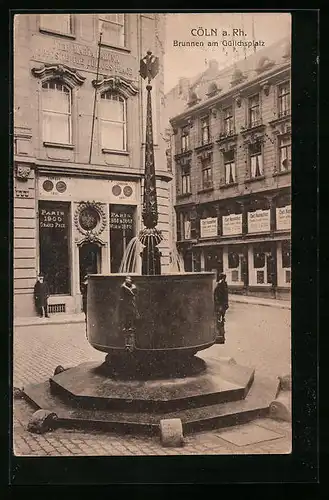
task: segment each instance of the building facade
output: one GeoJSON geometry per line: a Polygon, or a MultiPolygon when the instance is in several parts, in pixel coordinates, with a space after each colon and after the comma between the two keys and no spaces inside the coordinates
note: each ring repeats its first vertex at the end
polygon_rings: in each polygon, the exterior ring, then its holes
{"type": "Polygon", "coordinates": [[[189,99],[183,112],[170,120],[175,135],[174,150],[176,193],[177,246],[184,259],[186,271],[206,271],[225,272],[230,292],[289,299],[291,279],[290,220],[291,204],[291,138],[290,95],[290,39],[286,38],[224,69],[211,81],[204,83],[201,78],[198,83],[190,88],[189,99]]]}
{"type": "Polygon", "coordinates": [[[166,144],[161,133],[163,129],[163,50],[165,15],[146,14],[21,14],[14,17],[14,279],[14,317],[36,316],[33,297],[33,289],[38,272],[43,272],[50,289],[50,313],[75,313],[81,311],[80,283],[86,273],[118,273],[125,248],[142,227],[141,210],[143,183],[146,102],[145,83],[139,75],[139,62],[149,49],[160,58],[160,72],[152,82],[152,103],[159,214],[159,226],[165,237],[161,247],[163,272],[169,269],[171,230],[168,188],[171,176],[167,169],[165,150],[166,144]]]}

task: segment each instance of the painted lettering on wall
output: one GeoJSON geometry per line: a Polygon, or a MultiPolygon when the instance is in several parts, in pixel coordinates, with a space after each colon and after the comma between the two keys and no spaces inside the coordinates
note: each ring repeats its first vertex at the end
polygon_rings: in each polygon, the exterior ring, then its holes
{"type": "Polygon", "coordinates": [[[131,213],[127,213],[123,212],[124,213],[111,212],[110,223],[110,227],[111,229],[132,230],[133,228],[133,216],[131,213]]]}
{"type": "Polygon", "coordinates": [[[284,207],[276,208],[276,226],[277,230],[290,230],[291,228],[291,206],[289,205],[284,207]]]}
{"type": "MultiPolygon", "coordinates": [[[[58,63],[97,72],[97,48],[95,48],[73,42],[65,42],[35,35],[33,42],[33,60],[45,62],[58,63]]],[[[133,78],[137,70],[132,67],[132,60],[131,56],[127,56],[116,53],[102,47],[100,55],[100,71],[105,71],[129,78],[133,78]]]]}
{"type": "Polygon", "coordinates": [[[212,237],[214,237],[218,235],[218,220],[216,216],[215,218],[211,218],[201,219],[200,222],[200,234],[201,238],[212,237]]]}
{"type": "Polygon", "coordinates": [[[231,215],[223,216],[222,220],[223,230],[223,236],[242,234],[242,214],[229,214],[231,215]]]}
{"type": "Polygon", "coordinates": [[[257,210],[253,212],[248,212],[248,233],[265,232],[270,231],[270,210],[257,210]]]}
{"type": "Polygon", "coordinates": [[[39,216],[39,217],[40,228],[48,228],[65,229],[66,227],[65,215],[64,211],[60,210],[53,210],[41,209],[39,216]]]}

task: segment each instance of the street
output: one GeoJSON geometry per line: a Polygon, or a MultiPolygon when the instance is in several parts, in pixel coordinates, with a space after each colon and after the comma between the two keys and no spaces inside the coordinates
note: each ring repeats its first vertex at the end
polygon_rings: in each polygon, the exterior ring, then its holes
{"type": "MultiPolygon", "coordinates": [[[[14,439],[15,453],[19,455],[90,455],[209,454],[254,453],[288,453],[289,449],[290,424],[269,419],[260,419],[242,427],[259,425],[278,433],[279,438],[242,446],[237,446],[224,439],[225,430],[198,433],[187,437],[185,446],[180,449],[163,449],[155,439],[92,432],[72,431],[58,429],[42,436],[30,434],[24,429],[33,411],[25,401],[17,399],[14,403],[14,439]]],[[[220,348],[221,356],[234,358],[238,364],[256,367],[256,375],[271,377],[288,374],[290,370],[290,310],[231,301],[226,320],[226,344],[220,348]]],[[[36,326],[18,327],[14,333],[14,361],[13,386],[22,388],[29,383],[38,383],[46,380],[52,375],[57,364],[68,367],[90,360],[104,360],[104,354],[93,349],[85,338],[84,323],[54,325],[42,323],[36,326]]]]}

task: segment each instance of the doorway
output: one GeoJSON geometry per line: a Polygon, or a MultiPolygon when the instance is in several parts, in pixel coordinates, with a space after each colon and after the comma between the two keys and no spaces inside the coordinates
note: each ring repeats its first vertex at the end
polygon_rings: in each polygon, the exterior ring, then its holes
{"type": "Polygon", "coordinates": [[[86,274],[97,274],[101,272],[101,249],[97,244],[93,243],[86,243],[79,247],[79,256],[80,278],[80,283],[82,282],[86,274]]]}

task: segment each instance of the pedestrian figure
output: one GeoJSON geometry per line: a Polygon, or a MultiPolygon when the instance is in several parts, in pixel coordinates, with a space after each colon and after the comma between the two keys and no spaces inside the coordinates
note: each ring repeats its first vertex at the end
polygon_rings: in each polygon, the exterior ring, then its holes
{"type": "Polygon", "coordinates": [[[40,317],[44,317],[49,318],[48,311],[48,307],[49,289],[47,284],[44,280],[44,276],[40,273],[35,284],[34,289],[34,295],[35,305],[38,313],[40,317]]]}
{"type": "Polygon", "coordinates": [[[139,317],[139,313],[137,307],[136,301],[137,291],[137,287],[133,284],[130,276],[126,276],[124,283],[121,285],[120,292],[119,313],[121,328],[124,333],[125,337],[125,346],[127,350],[132,351],[135,346],[135,338],[136,324],[139,317]]]}
{"type": "Polygon", "coordinates": [[[214,300],[216,317],[217,329],[217,343],[225,343],[225,329],[224,331],[225,316],[226,312],[229,307],[228,302],[228,288],[226,280],[226,276],[223,272],[220,275],[214,291],[214,300]]]}
{"type": "Polygon", "coordinates": [[[88,279],[88,275],[85,275],[82,282],[80,286],[81,296],[82,294],[82,309],[85,315],[85,320],[86,322],[87,314],[87,293],[88,279]]]}

